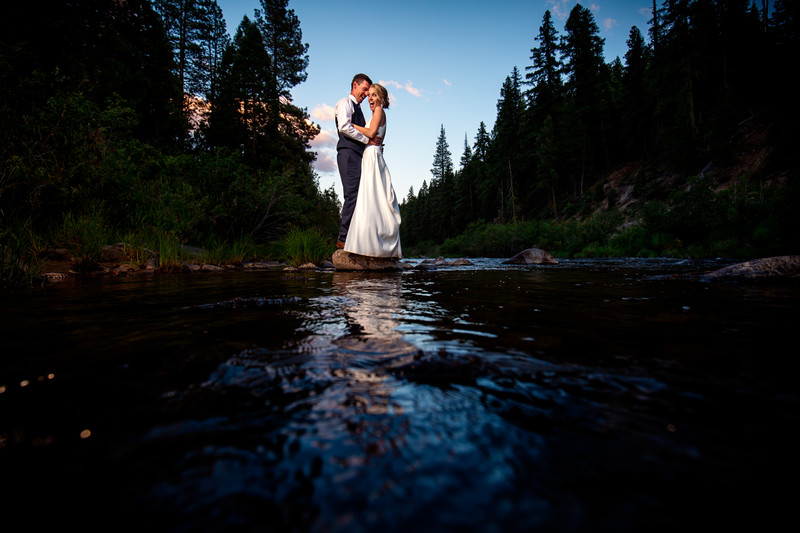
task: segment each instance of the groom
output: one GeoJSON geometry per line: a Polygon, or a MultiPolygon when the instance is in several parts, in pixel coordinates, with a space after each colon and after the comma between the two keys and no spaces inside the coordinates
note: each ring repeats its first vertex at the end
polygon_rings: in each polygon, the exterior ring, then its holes
{"type": "Polygon", "coordinates": [[[343,187],[344,201],[341,217],[341,223],[337,243],[337,249],[343,248],[357,199],[361,173],[361,165],[363,152],[367,144],[381,144],[381,139],[377,137],[371,140],[366,136],[356,130],[352,125],[365,126],[366,122],[363,114],[360,108],[360,104],[367,95],[372,81],[367,75],[361,73],[355,75],[351,83],[351,92],[337,103],[335,109],[335,118],[339,139],[337,146],[337,163],[343,187]]]}

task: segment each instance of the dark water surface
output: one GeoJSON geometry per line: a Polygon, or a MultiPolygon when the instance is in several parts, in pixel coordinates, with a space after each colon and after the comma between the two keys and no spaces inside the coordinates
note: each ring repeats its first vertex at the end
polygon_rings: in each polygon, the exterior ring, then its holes
{"type": "Polygon", "coordinates": [[[4,529],[18,516],[26,526],[53,525],[105,531],[305,531],[322,532],[467,531],[647,531],[745,526],[765,532],[793,514],[796,499],[799,415],[797,338],[800,302],[798,285],[707,283],[664,276],[711,270],[728,262],[633,260],[563,260],[559,265],[510,267],[493,260],[474,260],[477,266],[390,274],[238,272],[86,280],[0,295],[0,459],[4,529]]]}

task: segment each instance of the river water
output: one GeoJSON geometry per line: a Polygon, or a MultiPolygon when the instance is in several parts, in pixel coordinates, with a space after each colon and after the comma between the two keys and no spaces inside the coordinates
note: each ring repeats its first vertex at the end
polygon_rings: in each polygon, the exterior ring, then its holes
{"type": "Polygon", "coordinates": [[[18,517],[27,525],[77,526],[86,531],[308,531],[316,532],[473,531],[641,531],[752,526],[765,531],[793,514],[797,491],[798,405],[796,336],[800,314],[800,288],[785,284],[704,283],[681,276],[729,265],[726,261],[614,259],[561,261],[559,265],[509,266],[492,259],[475,259],[474,266],[375,274],[322,271],[290,273],[278,270],[92,279],[3,294],[0,320],[0,464],[6,495],[2,498],[4,529],[18,517]]]}

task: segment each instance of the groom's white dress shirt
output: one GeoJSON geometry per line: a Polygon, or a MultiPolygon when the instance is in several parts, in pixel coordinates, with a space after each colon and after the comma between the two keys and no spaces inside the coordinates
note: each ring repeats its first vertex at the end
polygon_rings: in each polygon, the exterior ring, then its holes
{"type": "Polygon", "coordinates": [[[337,102],[335,109],[335,114],[339,132],[353,139],[365,144],[369,143],[370,138],[359,132],[355,128],[351,122],[351,118],[357,103],[354,96],[349,94],[337,102]]]}

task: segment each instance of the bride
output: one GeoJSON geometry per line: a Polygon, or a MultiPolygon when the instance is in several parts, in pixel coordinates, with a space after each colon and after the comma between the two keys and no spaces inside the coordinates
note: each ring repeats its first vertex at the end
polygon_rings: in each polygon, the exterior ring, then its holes
{"type": "MultiPolygon", "coordinates": [[[[401,221],[398,203],[391,181],[391,175],[383,157],[381,146],[368,145],[363,152],[361,177],[356,204],[344,248],[345,251],[364,256],[377,257],[402,258],[399,230],[401,221]]],[[[372,84],[369,89],[368,100],[372,116],[366,127],[354,126],[358,131],[371,138],[377,136],[385,139],[386,123],[385,109],[389,108],[388,91],[381,84],[372,84]]]]}

